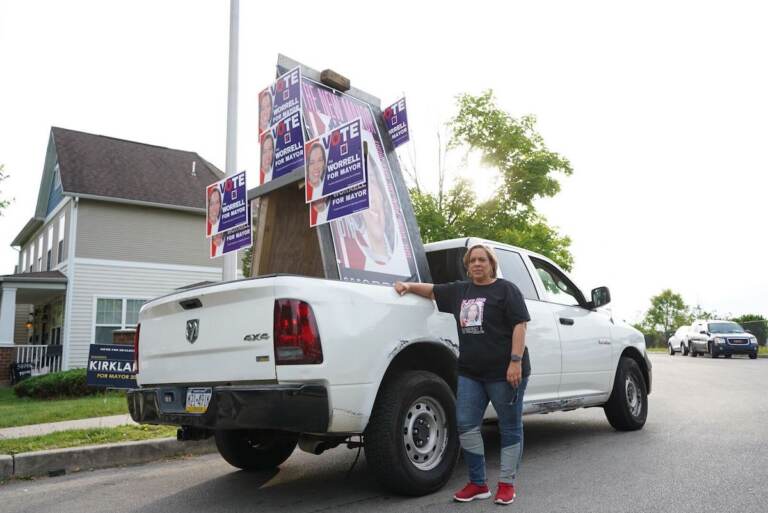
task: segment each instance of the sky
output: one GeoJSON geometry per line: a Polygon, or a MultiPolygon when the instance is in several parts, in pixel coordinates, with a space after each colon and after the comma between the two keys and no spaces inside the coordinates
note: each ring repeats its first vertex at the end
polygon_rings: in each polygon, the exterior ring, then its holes
{"type": "MultiPolygon", "coordinates": [[[[768,91],[766,8],[759,2],[659,2],[521,1],[429,2],[265,2],[240,0],[240,23],[237,169],[246,169],[253,184],[257,173],[257,93],[273,79],[278,52],[316,69],[333,69],[387,104],[406,94],[412,140],[400,156],[413,162],[424,188],[437,187],[438,136],[455,111],[455,95],[493,89],[499,106],[515,117],[533,113],[548,147],[571,160],[574,175],[561,178],[560,194],[537,202],[537,207],[560,232],[571,237],[575,264],[571,276],[584,292],[603,284],[611,288],[613,314],[632,323],[641,318],[652,296],[667,288],[680,292],[687,303],[725,314],[768,313],[768,274],[762,266],[768,254],[765,232],[767,180],[765,150],[768,91]]],[[[225,168],[229,5],[225,0],[40,1],[0,0],[0,161],[10,177],[0,185],[0,198],[14,200],[0,217],[0,274],[12,273],[18,254],[9,244],[33,214],[51,125],[191,151],[225,168]]],[[[494,171],[473,166],[453,170],[453,176],[471,176],[481,197],[493,188],[494,171]]]]}

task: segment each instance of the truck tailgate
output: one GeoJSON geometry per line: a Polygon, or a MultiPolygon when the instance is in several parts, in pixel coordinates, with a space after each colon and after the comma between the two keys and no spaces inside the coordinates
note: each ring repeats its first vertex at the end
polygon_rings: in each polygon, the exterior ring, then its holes
{"type": "Polygon", "coordinates": [[[181,383],[225,383],[249,381],[276,380],[273,340],[274,289],[272,279],[266,278],[218,284],[182,292],[154,300],[143,307],[140,314],[139,371],[137,378],[139,385],[181,383]]]}

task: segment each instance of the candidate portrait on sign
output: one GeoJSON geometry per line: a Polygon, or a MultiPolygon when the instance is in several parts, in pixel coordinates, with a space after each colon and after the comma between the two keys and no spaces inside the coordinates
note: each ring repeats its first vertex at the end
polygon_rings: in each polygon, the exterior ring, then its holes
{"type": "Polygon", "coordinates": [[[324,223],[327,221],[331,197],[327,197],[320,200],[310,203],[310,226],[316,226],[324,223]]]}
{"type": "Polygon", "coordinates": [[[269,87],[260,93],[259,98],[259,131],[260,135],[264,131],[270,129],[273,110],[273,104],[270,89],[269,87]]]}
{"type": "Polygon", "coordinates": [[[208,215],[206,236],[210,236],[218,231],[218,227],[221,213],[222,199],[217,183],[208,188],[207,193],[207,209],[208,215]]]}
{"type": "Polygon", "coordinates": [[[326,152],[321,143],[319,141],[312,144],[307,157],[306,194],[306,201],[312,201],[321,197],[323,192],[323,187],[327,169],[327,159],[326,152]]]}
{"type": "Polygon", "coordinates": [[[224,245],[224,234],[220,233],[212,237],[211,242],[211,258],[219,257],[223,255],[224,245]]]}
{"type": "Polygon", "coordinates": [[[261,154],[260,159],[260,184],[264,184],[272,179],[272,175],[274,164],[274,140],[271,133],[268,131],[263,133],[261,137],[260,150],[261,154]]]}

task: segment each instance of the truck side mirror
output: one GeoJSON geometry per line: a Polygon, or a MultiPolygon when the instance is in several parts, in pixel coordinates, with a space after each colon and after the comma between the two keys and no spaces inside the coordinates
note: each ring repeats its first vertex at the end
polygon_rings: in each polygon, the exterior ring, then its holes
{"type": "Polygon", "coordinates": [[[592,302],[592,306],[595,308],[608,304],[611,300],[610,292],[608,288],[604,286],[596,288],[591,291],[592,302]]]}
{"type": "Polygon", "coordinates": [[[700,331],[700,334],[705,335],[709,334],[706,332],[708,331],[700,331]]]}

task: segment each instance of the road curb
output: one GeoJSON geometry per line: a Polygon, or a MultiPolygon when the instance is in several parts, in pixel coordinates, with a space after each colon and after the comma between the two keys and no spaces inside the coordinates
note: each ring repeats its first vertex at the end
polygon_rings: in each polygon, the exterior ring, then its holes
{"type": "Polygon", "coordinates": [[[12,456],[0,456],[0,479],[33,477],[51,475],[56,475],[83,470],[145,463],[165,458],[178,456],[207,454],[217,451],[213,439],[190,442],[180,442],[173,438],[164,438],[151,440],[69,448],[16,454],[12,456]],[[10,473],[6,474],[8,465],[5,460],[10,460],[10,473]]]}
{"type": "Polygon", "coordinates": [[[0,455],[0,481],[8,480],[13,474],[13,457],[6,455],[0,455]]]}

